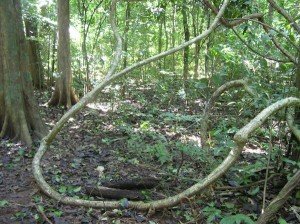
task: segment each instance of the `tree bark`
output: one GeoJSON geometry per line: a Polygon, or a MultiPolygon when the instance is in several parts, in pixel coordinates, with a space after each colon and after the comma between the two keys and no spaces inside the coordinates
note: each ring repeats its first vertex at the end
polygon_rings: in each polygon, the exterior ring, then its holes
{"type": "MultiPolygon", "coordinates": [[[[123,67],[124,68],[126,68],[128,64],[128,58],[127,54],[128,48],[128,35],[130,23],[130,17],[131,11],[130,2],[127,2],[126,10],[125,15],[125,22],[124,37],[123,52],[124,50],[123,67]]],[[[126,80],[124,79],[122,79],[122,83],[121,87],[120,94],[122,98],[125,98],[126,88],[126,80]]]]}
{"type": "MultiPolygon", "coordinates": [[[[187,11],[188,9],[186,0],[183,0],[182,10],[183,22],[184,32],[184,36],[185,42],[189,41],[190,37],[190,35],[188,23],[187,11]]],[[[183,78],[185,85],[188,78],[189,68],[189,47],[188,45],[185,49],[184,47],[183,58],[184,65],[183,70],[183,78]]]]}
{"type": "Polygon", "coordinates": [[[51,51],[51,72],[49,72],[49,79],[48,79],[49,81],[48,86],[53,86],[54,84],[55,65],[57,52],[57,35],[55,31],[52,35],[53,35],[51,51]]]}
{"type": "Polygon", "coordinates": [[[76,95],[74,91],[71,86],[72,82],[71,66],[70,47],[70,35],[69,31],[70,17],[69,4],[69,0],[57,0],[58,16],[58,70],[59,76],[56,81],[55,89],[49,102],[47,103],[51,106],[64,106],[68,108],[75,104],[78,100],[76,95]]]}
{"type": "MultiPolygon", "coordinates": [[[[209,37],[208,36],[207,40],[205,52],[205,61],[204,65],[205,63],[204,69],[205,77],[208,78],[209,76],[209,53],[211,41],[211,38],[209,37]]],[[[210,25],[210,21],[211,17],[210,13],[207,13],[207,27],[211,26],[210,25]]]]}
{"type": "MultiPolygon", "coordinates": [[[[300,160],[300,150],[299,143],[300,143],[294,133],[292,135],[291,141],[293,141],[296,143],[291,145],[291,159],[298,161],[300,160]]],[[[300,53],[298,53],[298,58],[297,63],[295,66],[295,85],[298,91],[297,90],[298,94],[295,96],[299,98],[300,96],[300,53]]],[[[300,125],[300,107],[297,107],[295,111],[295,123],[296,125],[300,125]]]]}
{"type": "Polygon", "coordinates": [[[140,193],[141,192],[131,190],[127,190],[111,188],[99,186],[97,187],[91,187],[87,186],[86,188],[85,186],[85,190],[88,195],[96,196],[109,199],[118,199],[118,200],[126,198],[126,199],[133,200],[144,200],[145,198],[145,196],[140,193]]]}
{"type": "MultiPolygon", "coordinates": [[[[196,36],[199,34],[197,33],[202,33],[204,20],[204,15],[201,19],[200,26],[200,28],[198,28],[199,24],[199,8],[194,6],[192,18],[193,26],[194,36],[196,36]]],[[[195,60],[194,69],[194,79],[197,79],[199,76],[199,66],[200,46],[200,42],[196,42],[198,43],[195,43],[195,55],[194,62],[195,60]]]]}
{"type": "Polygon", "coordinates": [[[7,136],[15,140],[20,140],[30,146],[32,143],[32,139],[31,132],[34,132],[38,137],[42,137],[46,132],[45,127],[39,115],[33,92],[32,80],[29,71],[28,54],[28,48],[24,33],[21,12],[21,4],[19,0],[2,0],[0,3],[0,138],[7,136]]]}
{"type": "MultiPolygon", "coordinates": [[[[171,47],[173,48],[175,47],[176,35],[176,20],[177,10],[177,6],[175,2],[172,2],[173,11],[172,12],[172,30],[171,43],[171,47]]],[[[175,54],[172,54],[172,71],[175,72],[175,68],[176,62],[175,54]]]]}
{"type": "Polygon", "coordinates": [[[38,89],[43,89],[44,87],[44,70],[40,54],[40,48],[38,40],[37,42],[38,35],[37,20],[34,18],[27,18],[29,19],[25,19],[25,26],[26,34],[27,38],[29,38],[28,42],[29,58],[29,65],[31,76],[32,76],[33,86],[38,89]]]}

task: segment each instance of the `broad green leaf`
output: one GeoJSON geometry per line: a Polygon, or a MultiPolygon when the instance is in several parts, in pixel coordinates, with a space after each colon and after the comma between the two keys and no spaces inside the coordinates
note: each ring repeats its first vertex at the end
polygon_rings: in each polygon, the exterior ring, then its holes
{"type": "Polygon", "coordinates": [[[246,224],[254,224],[255,222],[253,221],[247,216],[243,214],[238,214],[236,215],[228,216],[222,219],[220,223],[221,224],[243,224],[241,223],[246,224]]]}

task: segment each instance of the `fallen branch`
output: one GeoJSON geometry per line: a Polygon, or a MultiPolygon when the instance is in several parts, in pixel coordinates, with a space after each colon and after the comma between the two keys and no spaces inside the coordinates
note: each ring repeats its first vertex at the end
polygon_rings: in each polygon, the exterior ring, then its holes
{"type": "Polygon", "coordinates": [[[98,186],[100,187],[85,187],[86,192],[88,195],[97,196],[102,197],[100,198],[115,199],[121,199],[125,198],[131,200],[145,200],[145,198],[142,194],[137,191],[127,190],[119,189],[104,187],[98,186]]]}
{"type": "Polygon", "coordinates": [[[134,189],[149,189],[153,188],[159,184],[160,180],[160,179],[152,177],[146,177],[142,178],[138,178],[123,180],[118,180],[107,182],[102,183],[102,186],[112,188],[121,189],[125,189],[129,190],[134,189]]]}
{"type": "Polygon", "coordinates": [[[35,203],[34,206],[38,212],[41,216],[44,221],[49,224],[53,224],[53,223],[46,215],[43,210],[39,208],[39,205],[38,207],[35,203]]]}

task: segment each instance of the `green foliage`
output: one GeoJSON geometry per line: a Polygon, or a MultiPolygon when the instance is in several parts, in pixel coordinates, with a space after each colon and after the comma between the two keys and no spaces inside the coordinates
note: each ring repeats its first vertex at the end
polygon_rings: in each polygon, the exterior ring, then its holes
{"type": "Polygon", "coordinates": [[[235,214],[237,215],[233,215],[223,218],[220,223],[221,224],[254,224],[255,222],[250,219],[247,215],[241,214],[235,214]]]}
{"type": "Polygon", "coordinates": [[[81,187],[80,186],[76,187],[78,186],[69,186],[61,185],[58,190],[59,192],[63,194],[67,194],[74,195],[74,194],[79,192],[81,191],[81,187]]]}
{"type": "Polygon", "coordinates": [[[0,200],[0,207],[5,207],[9,205],[9,202],[6,200],[0,200]]]}
{"type": "Polygon", "coordinates": [[[220,209],[215,208],[214,203],[210,203],[208,207],[207,205],[203,210],[202,208],[202,211],[205,217],[207,217],[207,222],[208,224],[212,223],[216,223],[216,221],[220,219],[222,217],[222,213],[220,209]]]}
{"type": "Polygon", "coordinates": [[[150,155],[152,155],[156,157],[161,164],[163,164],[169,161],[171,161],[171,156],[169,152],[166,147],[165,143],[161,142],[157,142],[156,144],[152,145],[148,145],[146,148],[146,152],[150,153],[150,155]]]}
{"type": "Polygon", "coordinates": [[[287,224],[289,223],[282,218],[279,218],[278,223],[281,224],[287,224]]]}

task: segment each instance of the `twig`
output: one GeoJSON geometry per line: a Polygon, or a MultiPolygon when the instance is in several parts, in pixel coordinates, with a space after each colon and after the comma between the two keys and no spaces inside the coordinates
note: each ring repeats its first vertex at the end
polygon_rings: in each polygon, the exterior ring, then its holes
{"type": "Polygon", "coordinates": [[[53,222],[51,222],[44,212],[35,204],[34,205],[34,206],[41,216],[42,216],[43,220],[50,224],[53,224],[53,222]]]}
{"type": "Polygon", "coordinates": [[[177,169],[176,175],[178,180],[179,173],[182,166],[184,162],[184,154],[182,150],[181,152],[181,161],[177,169]]]}
{"type": "Polygon", "coordinates": [[[270,123],[269,134],[270,135],[269,140],[269,148],[267,165],[265,177],[264,186],[263,194],[263,198],[262,213],[264,213],[266,198],[266,194],[268,178],[269,172],[269,168],[271,157],[271,152],[273,147],[272,142],[272,128],[271,130],[272,124],[272,120],[268,123],[270,123]]]}

